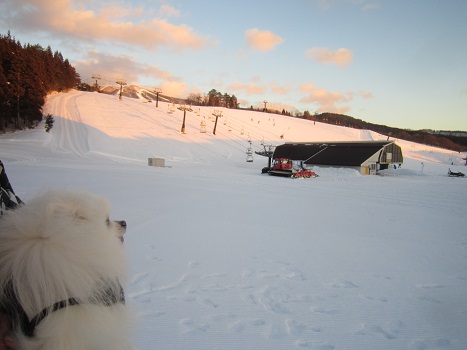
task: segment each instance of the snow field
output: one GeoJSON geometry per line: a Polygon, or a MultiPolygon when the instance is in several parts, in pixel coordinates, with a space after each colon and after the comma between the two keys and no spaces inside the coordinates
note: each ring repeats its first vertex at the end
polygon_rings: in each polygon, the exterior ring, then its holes
{"type": "Polygon", "coordinates": [[[73,91],[49,96],[44,112],[53,114],[56,121],[50,135],[39,129],[0,136],[1,156],[17,194],[25,201],[48,188],[80,188],[105,196],[112,202],[114,218],[128,221],[126,241],[130,272],[125,288],[129,306],[138,314],[139,322],[133,338],[138,349],[450,349],[464,349],[467,342],[467,218],[467,179],[447,178],[447,168],[463,171],[461,154],[401,141],[405,159],[402,169],[384,171],[384,176],[362,176],[351,169],[314,169],[321,176],[314,179],[284,179],[259,174],[267,159],[255,155],[254,163],[245,163],[248,135],[255,150],[262,149],[261,142],[278,144],[288,141],[309,141],[386,139],[383,135],[284,117],[245,111],[223,110],[231,129],[219,119],[217,136],[212,135],[211,108],[187,113],[185,135],[179,134],[183,113],[178,110],[169,115],[167,104],[160,102],[158,110],[151,104],[129,99],[119,100],[114,96],[73,91]],[[147,167],[147,157],[165,157],[167,168],[147,167]],[[203,117],[207,120],[207,134],[201,134],[198,127],[203,117]]]}

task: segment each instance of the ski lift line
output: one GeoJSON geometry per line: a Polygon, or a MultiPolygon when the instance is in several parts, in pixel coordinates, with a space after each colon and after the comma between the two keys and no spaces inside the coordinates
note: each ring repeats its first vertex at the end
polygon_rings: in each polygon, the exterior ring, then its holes
{"type": "MultiPolygon", "coordinates": [[[[133,105],[124,100],[124,104],[128,107],[140,113],[142,113],[147,120],[144,122],[154,128],[154,124],[161,126],[167,129],[167,127],[167,126],[160,122],[158,118],[147,113],[147,111],[143,111],[141,108],[137,108],[133,105]]],[[[228,133],[219,130],[218,134],[219,133],[231,142],[230,144],[223,140],[217,140],[223,143],[230,147],[235,149],[241,152],[244,152],[244,145],[239,142],[238,139],[235,139],[229,136],[230,132],[228,133]],[[239,146],[232,145],[232,142],[239,146]]],[[[200,113],[200,117],[195,113],[190,115],[190,119],[193,119],[199,122],[203,119],[206,119],[206,116],[200,113]]],[[[260,150],[263,148],[258,147],[254,145],[254,150],[260,150]]],[[[256,137],[252,137],[259,142],[260,139],[256,137]]],[[[252,138],[251,133],[250,134],[250,138],[252,138]]],[[[209,150],[209,148],[202,146],[209,150]]],[[[217,153],[210,151],[214,154],[217,153]]],[[[236,120],[238,118],[232,118],[236,120]]],[[[191,140],[188,136],[187,138],[191,140]]],[[[235,130],[239,131],[238,129],[235,130]]],[[[173,128],[168,128],[169,129],[173,128]]]]}
{"type": "MultiPolygon", "coordinates": [[[[260,130],[262,133],[263,134],[269,134],[273,136],[275,137],[273,138],[277,138],[277,136],[273,133],[262,128],[254,124],[253,127],[260,130]]],[[[232,118],[236,120],[238,119],[229,114],[226,114],[227,117],[232,118]]],[[[284,138],[280,140],[291,141],[285,138],[284,138]]]]}
{"type": "MultiPolygon", "coordinates": [[[[140,113],[143,113],[145,118],[145,123],[154,127],[154,124],[156,124],[167,129],[173,129],[168,127],[159,121],[160,119],[147,113],[147,111],[137,108],[133,105],[131,105],[125,101],[125,105],[130,108],[140,113]]],[[[219,130],[219,133],[232,142],[238,145],[240,147],[236,147],[230,144],[229,146],[243,152],[245,146],[239,142],[235,139],[229,136],[229,134],[219,130]]],[[[241,130],[230,125],[231,129],[240,132],[242,129],[245,135],[245,130],[243,122],[238,121],[238,118],[231,116],[233,115],[227,114],[234,120],[234,124],[241,125],[241,130]]],[[[261,140],[254,134],[258,133],[257,131],[253,133],[247,130],[246,134],[249,135],[249,138],[259,142],[265,139],[263,134],[261,140]]],[[[260,130],[261,134],[268,133],[278,138],[272,133],[264,130],[254,125],[255,128],[260,130]]],[[[199,122],[200,122],[201,118],[197,118],[197,113],[195,113],[189,117],[199,122]]],[[[262,148],[254,145],[255,150],[262,150],[262,148]]],[[[199,117],[203,117],[204,120],[206,117],[204,114],[200,113],[199,117]]],[[[218,140],[222,142],[224,141],[218,140]]]]}
{"type": "MultiPolygon", "coordinates": [[[[241,133],[243,130],[243,134],[245,134],[246,133],[251,135],[252,133],[248,130],[247,129],[245,133],[244,123],[241,123],[241,129],[239,129],[235,127],[232,126],[232,124],[240,124],[238,123],[230,123],[230,125],[231,129],[241,133]]],[[[255,139],[259,141],[259,138],[255,137],[255,139]]],[[[261,131],[265,131],[263,130],[261,129],[261,131]]],[[[234,119],[236,119],[235,117],[234,119]]],[[[264,137],[263,135],[262,137],[264,137]]]]}
{"type": "MultiPolygon", "coordinates": [[[[219,131],[218,134],[220,134],[224,136],[226,138],[239,145],[241,147],[237,147],[231,144],[229,144],[223,140],[222,139],[218,139],[218,143],[219,142],[223,143],[230,147],[240,151],[243,152],[244,152],[244,146],[240,144],[237,140],[233,139],[226,134],[226,133],[219,131]]],[[[202,117],[204,118],[199,117],[195,114],[196,115],[190,115],[190,119],[199,122],[204,119],[206,118],[202,117]]],[[[185,137],[190,140],[192,139],[189,137],[185,137]]],[[[215,154],[217,153],[213,152],[211,152],[215,154]]]]}
{"type": "MultiPolygon", "coordinates": [[[[121,101],[127,107],[134,110],[140,114],[144,116],[144,123],[152,128],[154,128],[155,124],[160,127],[164,128],[168,130],[173,130],[173,127],[169,127],[165,124],[160,121],[160,120],[161,119],[151,115],[145,111],[134,106],[129,104],[127,100],[121,101]]],[[[174,125],[175,127],[175,123],[173,123],[174,125]]]]}
{"type": "Polygon", "coordinates": [[[240,147],[236,147],[230,143],[229,146],[234,148],[243,152],[245,146],[239,142],[237,138],[233,138],[230,136],[230,132],[225,132],[220,129],[219,128],[217,134],[220,135],[222,135],[225,139],[220,139],[219,137],[218,142],[220,142],[226,144],[228,143],[225,140],[226,138],[227,139],[231,141],[233,143],[238,145],[240,147]]]}
{"type": "MultiPolygon", "coordinates": [[[[234,147],[235,146],[231,145],[228,146],[233,147],[238,150],[243,151],[245,146],[239,142],[237,138],[233,138],[230,136],[231,132],[227,133],[221,130],[219,128],[218,133],[227,139],[236,144],[242,148],[234,147]]],[[[210,117],[208,116],[210,115],[206,116],[201,113],[200,114],[199,116],[195,115],[191,115],[193,116],[189,117],[197,122],[199,122],[206,119],[206,117],[210,117]]],[[[254,146],[255,150],[262,150],[262,147],[256,146],[254,146]]],[[[253,138],[259,142],[261,140],[258,138],[253,138]]],[[[225,143],[227,143],[222,140],[219,140],[220,142],[225,143]]],[[[235,131],[240,131],[237,129],[233,128],[231,128],[237,130],[235,131]]]]}
{"type": "Polygon", "coordinates": [[[239,145],[243,149],[244,146],[239,142],[238,143],[238,138],[233,138],[229,135],[231,135],[231,132],[224,132],[222,128],[220,128],[218,132],[218,134],[220,134],[226,138],[239,145]]]}

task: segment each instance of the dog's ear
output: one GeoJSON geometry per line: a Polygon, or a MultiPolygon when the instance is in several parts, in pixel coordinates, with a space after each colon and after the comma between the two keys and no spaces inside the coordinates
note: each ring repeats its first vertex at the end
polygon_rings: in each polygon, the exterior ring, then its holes
{"type": "MultiPolygon", "coordinates": [[[[81,215],[78,211],[78,207],[73,201],[58,199],[57,199],[49,203],[48,206],[47,211],[50,215],[55,216],[65,217],[75,219],[75,218],[79,219],[81,215]]],[[[84,217],[80,218],[83,219],[84,217]]]]}

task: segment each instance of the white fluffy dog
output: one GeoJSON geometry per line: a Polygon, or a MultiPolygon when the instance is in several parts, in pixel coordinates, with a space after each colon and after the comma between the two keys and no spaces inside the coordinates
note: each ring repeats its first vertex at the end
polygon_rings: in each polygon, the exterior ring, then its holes
{"type": "Polygon", "coordinates": [[[12,318],[13,331],[22,350],[107,350],[132,349],[130,344],[131,316],[125,305],[121,283],[126,275],[126,262],[122,243],[126,225],[125,221],[109,221],[109,202],[92,194],[75,191],[51,191],[28,202],[17,210],[10,211],[0,219],[0,310],[12,318]]]}

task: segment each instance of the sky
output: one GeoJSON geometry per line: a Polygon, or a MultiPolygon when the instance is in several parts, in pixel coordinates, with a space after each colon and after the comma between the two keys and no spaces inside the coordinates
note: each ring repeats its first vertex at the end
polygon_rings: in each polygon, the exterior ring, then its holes
{"type": "Polygon", "coordinates": [[[4,35],[8,32],[23,44],[39,44],[61,52],[77,70],[83,82],[94,84],[93,76],[100,75],[100,85],[114,85],[120,80],[152,89],[161,88],[163,94],[185,98],[190,94],[206,94],[213,89],[237,97],[241,107],[263,107],[313,113],[331,112],[344,114],[373,123],[408,129],[467,130],[467,0],[303,0],[281,1],[275,0],[199,1],[167,0],[3,0],[0,4],[0,33],[4,35]]]}

